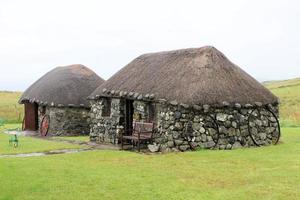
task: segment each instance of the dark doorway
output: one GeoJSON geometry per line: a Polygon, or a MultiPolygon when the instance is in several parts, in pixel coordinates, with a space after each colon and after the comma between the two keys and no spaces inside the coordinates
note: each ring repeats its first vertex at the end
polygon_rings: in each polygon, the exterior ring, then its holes
{"type": "Polygon", "coordinates": [[[33,131],[38,130],[38,105],[35,103],[25,103],[25,130],[29,130],[33,131]]]}
{"type": "MultiPolygon", "coordinates": [[[[125,102],[125,130],[128,131],[132,130],[133,124],[133,115],[134,111],[133,104],[133,100],[130,100],[126,99],[125,102]]],[[[130,133],[126,132],[128,133],[126,134],[132,134],[130,133]]]]}

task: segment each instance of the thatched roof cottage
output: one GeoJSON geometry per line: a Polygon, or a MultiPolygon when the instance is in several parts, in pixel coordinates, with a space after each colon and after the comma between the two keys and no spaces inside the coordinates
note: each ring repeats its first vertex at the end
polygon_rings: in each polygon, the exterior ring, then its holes
{"type": "Polygon", "coordinates": [[[90,96],[92,105],[91,114],[91,126],[90,137],[93,141],[119,143],[120,139],[119,133],[131,128],[134,121],[154,122],[155,126],[154,138],[152,142],[161,151],[179,150],[184,151],[189,149],[204,148],[230,149],[245,146],[255,146],[266,145],[277,142],[280,134],[278,119],[278,98],[261,84],[240,68],[227,59],[225,55],[213,47],[208,47],[186,49],[141,55],[119,71],[93,92],[90,96]]]}
{"type": "Polygon", "coordinates": [[[48,132],[52,135],[72,135],[89,134],[89,113],[90,105],[86,98],[89,97],[87,96],[105,81],[88,68],[79,64],[75,65],[65,66],[56,68],[47,73],[34,83],[24,92],[19,101],[19,102],[25,105],[24,129],[29,130],[37,130],[42,128],[41,122],[44,117],[47,116],[46,120],[49,121],[43,124],[49,127],[48,132]]]}

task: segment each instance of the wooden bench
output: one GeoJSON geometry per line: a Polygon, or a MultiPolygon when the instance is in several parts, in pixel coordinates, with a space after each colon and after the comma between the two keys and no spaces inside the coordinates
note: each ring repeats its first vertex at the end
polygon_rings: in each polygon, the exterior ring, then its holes
{"type": "Polygon", "coordinates": [[[154,124],[155,123],[137,122],[133,122],[133,129],[131,130],[125,130],[125,133],[121,135],[121,146],[123,150],[124,142],[128,141],[132,141],[131,142],[134,148],[135,143],[136,145],[137,143],[138,151],[140,151],[140,146],[141,142],[151,142],[153,138],[154,124]]]}

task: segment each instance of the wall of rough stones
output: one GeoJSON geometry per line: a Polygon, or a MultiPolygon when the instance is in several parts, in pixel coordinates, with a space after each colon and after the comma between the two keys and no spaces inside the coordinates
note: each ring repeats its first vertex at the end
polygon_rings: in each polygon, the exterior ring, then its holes
{"type": "MultiPolygon", "coordinates": [[[[90,118],[89,109],[84,108],[66,107],[53,107],[47,106],[44,110],[46,114],[50,116],[50,122],[48,134],[55,136],[63,135],[68,136],[84,135],[88,135],[90,130],[89,128],[90,118]]],[[[38,113],[39,125],[40,125],[43,115],[43,107],[39,105],[38,113]]]]}
{"type": "MultiPolygon", "coordinates": [[[[278,107],[274,106],[264,107],[261,105],[248,105],[244,108],[238,104],[234,107],[213,108],[207,105],[190,107],[184,104],[160,102],[155,107],[155,123],[154,144],[148,146],[153,151],[157,150],[162,152],[177,151],[183,151],[201,148],[208,149],[233,149],[243,147],[259,146],[271,144],[279,135],[279,126],[276,117],[278,117],[278,107]]],[[[90,136],[92,141],[107,142],[118,144],[119,131],[123,131],[124,123],[124,104],[123,100],[117,99],[112,99],[111,116],[102,118],[101,113],[104,104],[102,99],[92,102],[91,117],[91,127],[90,136]]],[[[141,120],[148,120],[149,111],[149,107],[146,102],[140,101],[134,101],[134,115],[139,115],[141,120]]]]}
{"type": "Polygon", "coordinates": [[[118,129],[122,129],[121,124],[122,126],[122,121],[124,121],[124,102],[120,99],[112,99],[111,102],[111,111],[110,116],[102,116],[102,113],[106,104],[105,99],[100,99],[100,100],[92,102],[90,117],[91,117],[90,128],[90,140],[92,141],[110,143],[116,144],[118,143],[119,135],[118,129]]]}
{"type": "MultiPolygon", "coordinates": [[[[125,113],[124,108],[125,100],[123,99],[112,98],[111,103],[111,111],[110,116],[103,116],[104,107],[108,105],[105,104],[107,103],[105,98],[102,98],[98,100],[91,101],[91,110],[90,115],[91,119],[90,124],[90,140],[92,141],[108,143],[118,144],[119,140],[120,132],[124,131],[125,123],[125,117],[124,119],[125,113]]],[[[136,121],[148,121],[151,114],[149,109],[151,105],[154,110],[154,105],[148,102],[138,101],[133,101],[133,119],[136,121]]]]}
{"type": "Polygon", "coordinates": [[[276,107],[267,108],[261,107],[242,108],[239,106],[235,108],[226,107],[222,108],[209,108],[209,105],[205,108],[187,108],[183,106],[167,104],[161,106],[158,112],[157,129],[155,136],[155,142],[159,147],[160,151],[185,151],[191,149],[203,148],[208,149],[231,149],[245,147],[268,145],[279,136],[279,127],[275,116],[278,115],[278,108],[276,107]]]}

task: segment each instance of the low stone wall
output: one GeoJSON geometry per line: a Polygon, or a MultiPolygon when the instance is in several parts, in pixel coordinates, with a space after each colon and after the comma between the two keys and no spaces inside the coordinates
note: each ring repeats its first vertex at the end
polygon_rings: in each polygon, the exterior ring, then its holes
{"type": "Polygon", "coordinates": [[[272,140],[276,140],[279,135],[279,125],[276,118],[278,111],[277,107],[266,108],[262,107],[240,108],[233,108],[225,107],[220,109],[207,107],[207,109],[200,108],[197,110],[193,108],[188,109],[181,106],[166,104],[168,105],[162,105],[158,113],[157,128],[155,135],[155,144],[159,146],[160,151],[185,151],[191,149],[203,148],[208,149],[230,149],[242,147],[246,147],[268,145],[272,143],[272,140]]]}
{"type": "MultiPolygon", "coordinates": [[[[210,149],[231,149],[243,147],[247,147],[267,145],[274,143],[279,136],[279,125],[277,120],[278,114],[278,107],[257,105],[259,106],[252,106],[242,107],[238,104],[234,107],[212,108],[207,105],[203,106],[190,107],[186,105],[180,105],[176,103],[163,103],[156,103],[155,110],[155,125],[154,142],[151,149],[157,149],[162,152],[194,150],[199,148],[210,149]]],[[[92,102],[91,117],[91,124],[90,137],[92,141],[106,142],[118,144],[119,138],[119,132],[123,131],[124,123],[124,100],[112,98],[111,115],[106,117],[102,117],[103,100],[97,100],[92,102]]],[[[134,101],[134,112],[141,116],[141,120],[145,120],[149,114],[149,110],[146,103],[141,101],[134,101]]]]}
{"type": "MultiPolygon", "coordinates": [[[[89,109],[83,108],[60,107],[59,107],[45,107],[45,114],[48,114],[50,117],[50,124],[48,133],[54,136],[63,135],[67,136],[84,135],[88,135],[89,133],[89,126],[90,118],[89,109]]],[[[39,107],[39,125],[42,119],[42,107],[39,107]]]]}

